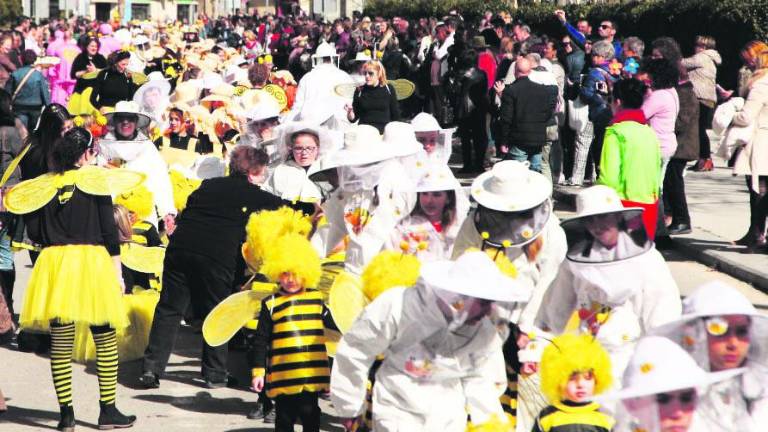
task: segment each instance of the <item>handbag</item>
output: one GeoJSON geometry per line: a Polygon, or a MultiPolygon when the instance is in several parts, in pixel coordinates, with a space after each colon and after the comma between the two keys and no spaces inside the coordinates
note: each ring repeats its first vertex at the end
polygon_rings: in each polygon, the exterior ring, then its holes
{"type": "Polygon", "coordinates": [[[587,126],[589,122],[589,106],[582,101],[580,97],[573,100],[568,100],[568,124],[575,132],[582,132],[587,126]]]}

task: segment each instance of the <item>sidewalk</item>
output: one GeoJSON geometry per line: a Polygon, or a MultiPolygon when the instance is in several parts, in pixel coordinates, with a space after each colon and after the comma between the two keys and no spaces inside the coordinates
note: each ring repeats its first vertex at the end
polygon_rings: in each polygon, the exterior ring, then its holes
{"type": "MultiPolygon", "coordinates": [[[[746,232],[749,225],[749,198],[746,183],[743,176],[734,177],[723,160],[715,159],[715,167],[713,171],[700,173],[688,171],[685,178],[686,192],[692,223],[693,232],[688,235],[672,237],[677,250],[697,261],[752,285],[764,292],[768,292],[768,253],[746,254],[744,247],[736,246],[731,241],[741,238],[746,232]]],[[[554,195],[556,199],[567,206],[572,207],[579,188],[557,186],[554,195]]]]}

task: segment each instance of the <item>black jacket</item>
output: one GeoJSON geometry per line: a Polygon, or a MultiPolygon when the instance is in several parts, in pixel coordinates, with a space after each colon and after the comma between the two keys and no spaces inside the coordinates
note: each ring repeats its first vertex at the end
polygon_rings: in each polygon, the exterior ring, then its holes
{"type": "Polygon", "coordinates": [[[168,251],[181,249],[203,255],[231,269],[235,269],[241,245],[245,238],[245,227],[251,213],[263,210],[272,210],[284,206],[289,206],[303,211],[309,215],[314,209],[313,205],[299,202],[295,204],[271,194],[252,184],[242,177],[221,177],[204,180],[199,188],[189,196],[187,206],[178,217],[176,230],[170,238],[168,251]]]}
{"type": "Polygon", "coordinates": [[[523,148],[542,148],[546,142],[546,128],[553,116],[557,101],[557,86],[546,86],[532,82],[528,77],[521,77],[505,88],[501,97],[500,120],[501,124],[502,142],[507,145],[523,148]]]}
{"type": "Polygon", "coordinates": [[[466,119],[478,115],[485,115],[489,110],[489,101],[487,87],[487,76],[485,72],[475,67],[462,72],[457,78],[455,85],[459,85],[459,91],[453,104],[455,112],[454,113],[456,120],[466,119]]]}
{"type": "Polygon", "coordinates": [[[114,107],[118,101],[131,101],[138,87],[131,78],[124,74],[118,72],[111,67],[100,72],[94,82],[90,102],[98,109],[105,107],[114,107]]]}
{"type": "Polygon", "coordinates": [[[689,161],[698,159],[700,146],[698,125],[699,123],[699,104],[695,94],[692,83],[690,81],[680,84],[676,88],[680,103],[680,110],[677,117],[675,127],[675,133],[677,138],[678,146],[673,158],[689,161]]]}
{"type": "Polygon", "coordinates": [[[400,120],[400,115],[399,106],[395,90],[389,83],[387,86],[381,86],[373,87],[366,85],[362,86],[355,91],[353,99],[353,108],[356,120],[359,120],[359,124],[366,124],[376,127],[382,134],[387,123],[400,120]]]}

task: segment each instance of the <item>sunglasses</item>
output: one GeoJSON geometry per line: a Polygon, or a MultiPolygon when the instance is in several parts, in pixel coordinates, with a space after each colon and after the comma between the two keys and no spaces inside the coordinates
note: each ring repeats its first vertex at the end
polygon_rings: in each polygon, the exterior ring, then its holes
{"type": "Polygon", "coordinates": [[[658,405],[666,405],[670,404],[673,400],[678,400],[681,405],[687,405],[691,404],[696,401],[697,395],[694,389],[689,391],[683,392],[676,395],[667,393],[656,394],[655,399],[658,405]]]}
{"type": "Polygon", "coordinates": [[[124,116],[116,115],[114,119],[116,123],[127,122],[138,122],[138,117],[136,116],[124,116]]]}
{"type": "Polygon", "coordinates": [[[610,25],[605,24],[601,24],[600,27],[602,29],[609,29],[613,27],[610,25]]]}

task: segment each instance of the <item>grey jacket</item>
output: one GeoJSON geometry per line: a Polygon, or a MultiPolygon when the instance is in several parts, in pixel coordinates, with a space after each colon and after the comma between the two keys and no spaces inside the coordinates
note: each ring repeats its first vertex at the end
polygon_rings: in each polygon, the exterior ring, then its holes
{"type": "Polygon", "coordinates": [[[717,101],[716,86],[716,81],[717,67],[723,62],[720,55],[716,50],[705,50],[690,57],[682,59],[682,64],[688,71],[690,81],[693,83],[695,94],[699,100],[708,101],[713,103],[717,101]]]}

